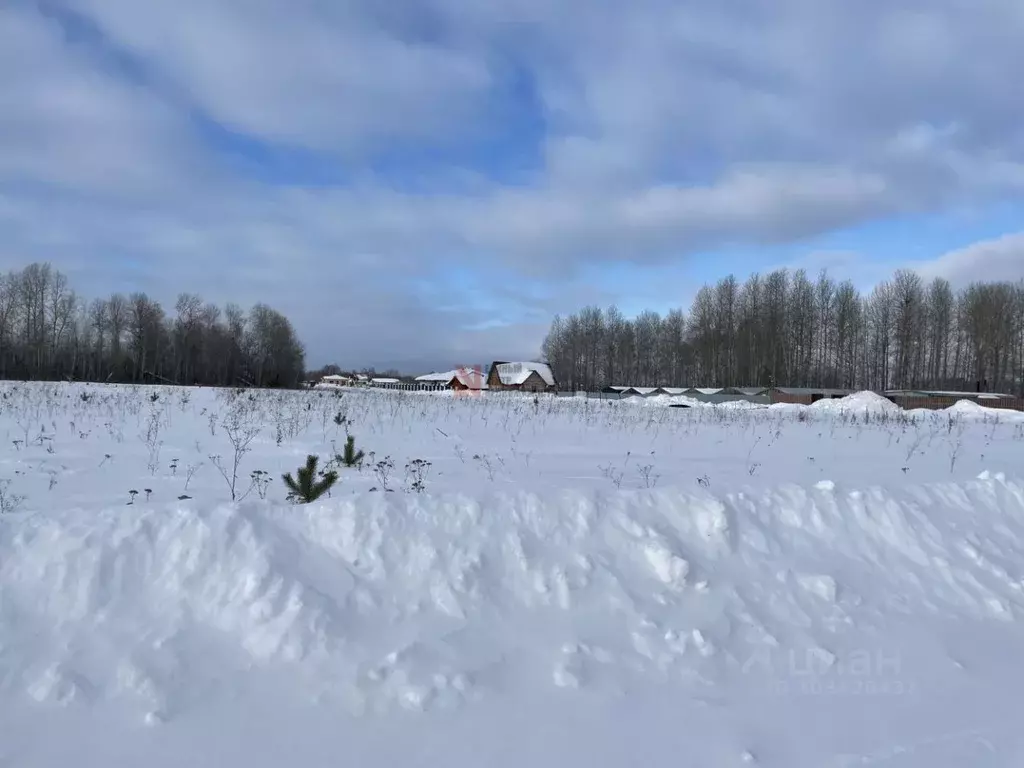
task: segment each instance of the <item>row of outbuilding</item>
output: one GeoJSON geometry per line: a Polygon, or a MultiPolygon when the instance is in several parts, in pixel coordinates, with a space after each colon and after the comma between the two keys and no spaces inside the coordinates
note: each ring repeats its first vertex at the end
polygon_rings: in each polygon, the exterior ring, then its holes
{"type": "Polygon", "coordinates": [[[766,388],[754,387],[735,387],[713,388],[694,387],[688,388],[666,387],[607,386],[603,389],[601,393],[623,396],[623,397],[660,395],[679,396],[741,396],[754,397],[767,395],[770,390],[766,388]]]}
{"type": "MultiPolygon", "coordinates": [[[[950,407],[961,401],[971,401],[987,407],[1024,410],[1024,401],[1014,395],[981,391],[963,391],[920,389],[902,389],[879,392],[881,396],[906,409],[942,409],[950,407]]],[[[812,404],[823,399],[839,399],[854,394],[856,390],[840,389],[775,387],[768,392],[772,402],[779,403],[812,404]]]]}
{"type": "Polygon", "coordinates": [[[893,390],[885,392],[885,397],[904,408],[911,409],[923,408],[930,409],[941,409],[950,407],[960,401],[968,400],[985,407],[1020,410],[1024,410],[1024,399],[1011,394],[984,392],[964,392],[940,390],[893,390]]]}
{"type": "Polygon", "coordinates": [[[398,389],[403,382],[399,378],[382,377],[373,377],[363,374],[353,374],[349,375],[341,374],[333,374],[321,377],[317,382],[312,382],[311,385],[316,383],[337,386],[359,386],[398,389]]]}
{"type": "MultiPolygon", "coordinates": [[[[513,391],[533,393],[558,393],[558,385],[550,367],[545,363],[494,361],[485,373],[481,366],[467,366],[443,372],[430,373],[411,380],[367,376],[363,374],[326,376],[320,381],[328,384],[417,391],[450,390],[472,394],[487,391],[513,391]]],[[[824,399],[839,399],[854,394],[856,390],[835,388],[781,387],[650,387],[617,385],[603,388],[599,396],[615,398],[666,396],[686,396],[703,402],[716,403],[743,400],[756,404],[784,403],[809,405],[824,399]]],[[[942,409],[966,399],[987,407],[1024,410],[1024,398],[1001,393],[920,389],[885,390],[881,395],[905,409],[942,409]]]]}
{"type": "MultiPolygon", "coordinates": [[[[730,400],[742,399],[761,404],[778,403],[810,405],[821,400],[840,399],[855,394],[857,390],[833,388],[774,387],[766,388],[756,387],[692,388],[612,386],[602,389],[602,395],[617,397],[650,397],[658,395],[685,396],[707,402],[724,402],[730,400]]],[[[984,392],[915,389],[889,390],[879,394],[905,409],[939,409],[946,408],[965,400],[975,402],[986,407],[1024,410],[1024,399],[1008,394],[984,392]]]]}

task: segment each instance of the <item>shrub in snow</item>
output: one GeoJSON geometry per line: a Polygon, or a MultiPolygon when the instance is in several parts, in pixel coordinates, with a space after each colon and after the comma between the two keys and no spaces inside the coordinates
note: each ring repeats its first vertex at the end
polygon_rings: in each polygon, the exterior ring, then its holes
{"type": "Polygon", "coordinates": [[[314,455],[308,455],[305,466],[297,470],[298,480],[289,473],[283,474],[283,479],[289,490],[287,500],[299,503],[309,503],[316,500],[329,491],[338,479],[338,473],[332,470],[317,473],[318,457],[314,455]]]}
{"type": "Polygon", "coordinates": [[[11,493],[9,489],[11,484],[10,480],[5,479],[0,481],[0,514],[12,513],[18,510],[21,506],[25,499],[25,495],[11,493]]]}
{"type": "Polygon", "coordinates": [[[406,481],[409,490],[422,493],[426,490],[426,480],[430,470],[432,463],[422,459],[413,459],[405,465],[406,481]]]}
{"type": "MultiPolygon", "coordinates": [[[[374,473],[380,483],[381,487],[386,492],[390,492],[394,490],[389,487],[390,476],[395,467],[393,459],[388,455],[382,460],[377,462],[374,466],[374,473]]],[[[375,487],[369,490],[373,491],[379,490],[375,487]]]]}

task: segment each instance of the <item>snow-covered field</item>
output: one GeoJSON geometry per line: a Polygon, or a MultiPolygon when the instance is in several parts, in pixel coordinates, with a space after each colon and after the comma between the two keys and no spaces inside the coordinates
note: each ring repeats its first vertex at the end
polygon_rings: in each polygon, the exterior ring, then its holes
{"type": "Polygon", "coordinates": [[[338,390],[271,392],[23,383],[0,386],[0,766],[560,766],[773,766],[779,768],[1024,766],[1024,735],[1018,725],[1024,686],[1024,415],[961,405],[949,411],[906,413],[868,394],[812,406],[668,408],[666,401],[615,401],[338,390]],[[366,455],[361,468],[343,467],[331,496],[309,505],[290,505],[281,476],[315,453],[327,464],[350,432],[366,455]]]}

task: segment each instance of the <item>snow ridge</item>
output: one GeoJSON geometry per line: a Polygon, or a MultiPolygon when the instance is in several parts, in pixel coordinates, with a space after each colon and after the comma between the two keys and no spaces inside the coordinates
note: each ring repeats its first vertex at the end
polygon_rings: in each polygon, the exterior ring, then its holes
{"type": "Polygon", "coordinates": [[[538,679],[551,687],[623,691],[636,679],[662,679],[674,685],[705,685],[750,672],[752,661],[784,648],[812,652],[837,665],[852,633],[870,633],[903,615],[1008,622],[1021,617],[1024,606],[1024,485],[999,475],[968,482],[915,486],[896,492],[819,484],[713,496],[670,489],[626,492],[417,496],[368,494],[296,508],[260,502],[205,508],[188,504],[7,516],[0,525],[0,692],[53,705],[126,700],[151,722],[173,718],[198,696],[238,697],[263,677],[284,679],[296,696],[334,702],[355,712],[456,707],[538,679]]]}

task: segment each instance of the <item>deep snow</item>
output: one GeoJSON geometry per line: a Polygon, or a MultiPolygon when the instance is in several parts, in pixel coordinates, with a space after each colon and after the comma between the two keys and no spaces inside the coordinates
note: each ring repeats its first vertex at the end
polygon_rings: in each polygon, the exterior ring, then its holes
{"type": "Polygon", "coordinates": [[[1016,725],[1024,674],[1024,417],[961,404],[947,412],[905,412],[867,393],[811,406],[667,408],[664,402],[449,395],[347,390],[279,393],[51,384],[3,385],[0,544],[0,766],[217,765],[629,766],[633,765],[826,767],[1018,766],[1024,764],[1024,738],[1016,725]],[[343,444],[347,428],[369,455],[362,469],[344,468],[332,497],[304,507],[287,504],[280,473],[295,470],[310,451],[327,460],[343,444]],[[217,462],[231,475],[233,450],[224,425],[252,441],[239,466],[235,504],[217,462]],[[430,462],[421,494],[412,489],[415,458],[430,462]],[[271,484],[251,487],[257,469],[271,484]],[[394,469],[373,468],[389,456],[394,469]]]}

